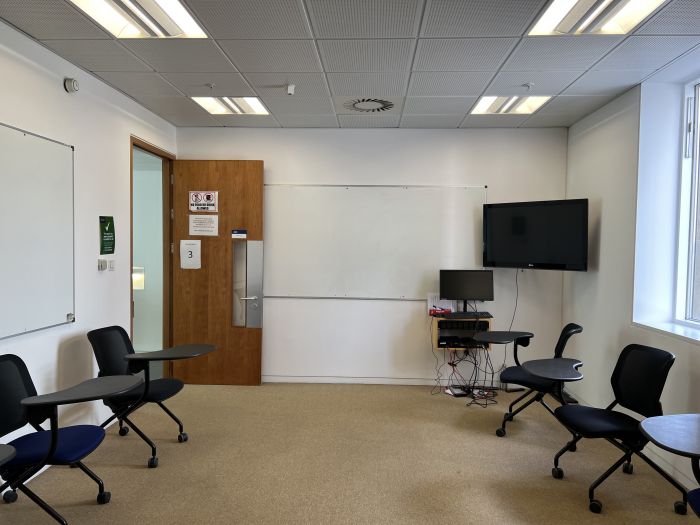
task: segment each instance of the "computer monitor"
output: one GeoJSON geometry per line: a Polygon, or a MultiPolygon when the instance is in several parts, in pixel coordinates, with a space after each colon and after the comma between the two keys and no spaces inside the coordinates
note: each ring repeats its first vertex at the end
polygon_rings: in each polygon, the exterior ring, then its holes
{"type": "Polygon", "coordinates": [[[477,301],[492,301],[494,298],[493,281],[493,270],[440,270],[440,298],[450,300],[477,301]]]}

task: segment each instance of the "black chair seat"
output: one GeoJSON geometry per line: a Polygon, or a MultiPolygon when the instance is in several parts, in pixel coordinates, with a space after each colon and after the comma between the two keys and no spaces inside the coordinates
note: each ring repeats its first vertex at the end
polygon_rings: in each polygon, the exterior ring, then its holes
{"type": "MultiPolygon", "coordinates": [[[[181,380],[169,378],[150,380],[149,392],[144,401],[149,402],[162,402],[172,397],[183,389],[184,384],[181,380]]],[[[140,399],[145,388],[145,384],[141,384],[140,386],[124,394],[114,397],[108,399],[108,402],[119,405],[125,405],[132,404],[140,399]]]]}
{"type": "MultiPolygon", "coordinates": [[[[77,425],[58,429],[57,445],[56,450],[48,463],[56,465],[67,465],[75,463],[90,454],[98,447],[105,437],[105,431],[101,427],[90,425],[77,425]]],[[[17,450],[15,458],[3,466],[4,469],[12,470],[16,467],[26,467],[39,464],[44,460],[49,450],[51,442],[51,431],[43,431],[28,434],[15,439],[9,444],[17,450]]]]}
{"type": "Polygon", "coordinates": [[[555,409],[555,416],[568,428],[574,432],[586,438],[616,438],[628,443],[646,442],[639,429],[639,421],[631,416],[617,411],[579,405],[564,405],[555,409]]]}
{"type": "Polygon", "coordinates": [[[545,379],[529,373],[520,366],[512,366],[507,368],[501,373],[500,378],[501,382],[520,385],[524,387],[542,392],[552,392],[557,384],[553,381],[545,379]]]}

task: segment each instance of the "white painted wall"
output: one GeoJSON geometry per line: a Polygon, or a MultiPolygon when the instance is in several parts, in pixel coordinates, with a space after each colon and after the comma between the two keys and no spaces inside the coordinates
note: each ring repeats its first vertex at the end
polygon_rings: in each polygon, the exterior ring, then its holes
{"type": "MultiPolygon", "coordinates": [[[[179,159],[260,159],[265,161],[265,182],[296,184],[373,184],[488,185],[488,202],[556,199],[564,197],[567,135],[564,129],[489,129],[469,130],[335,129],[331,130],[233,129],[180,128],[177,133],[179,159]]],[[[289,299],[266,299],[264,303],[263,358],[263,380],[268,381],[372,382],[428,383],[435,378],[435,361],[430,349],[429,326],[424,302],[289,299]]],[[[536,336],[526,355],[542,357],[551,355],[561,327],[562,272],[529,271],[519,274],[520,294],[514,329],[532,330],[536,336]]],[[[483,304],[494,316],[493,329],[508,329],[515,301],[515,270],[495,269],[495,302],[483,304]]],[[[503,349],[495,349],[492,358],[498,367],[503,361],[503,349]]],[[[277,211],[268,207],[264,210],[267,224],[277,211]]]]}
{"type": "MultiPolygon", "coordinates": [[[[91,349],[85,335],[88,330],[112,323],[129,327],[130,250],[129,245],[130,199],[129,166],[130,151],[129,136],[134,134],[167,150],[175,151],[175,131],[174,127],[10,27],[0,23],[0,70],[5,81],[0,83],[0,121],[75,146],[75,235],[76,323],[70,324],[0,341],[0,353],[16,353],[27,363],[39,393],[46,393],[96,376],[97,371],[91,349]],[[116,271],[97,273],[97,260],[99,252],[98,215],[114,215],[116,228],[116,271]],[[78,94],[69,95],[63,90],[62,81],[65,76],[78,78],[81,88],[78,94]]],[[[98,423],[110,413],[101,403],[68,407],[62,414],[65,423],[81,422],[98,423]]],[[[8,435],[1,440],[8,441],[17,436],[8,435]]],[[[50,253],[45,264],[50,264],[50,253]]]]}
{"type": "MultiPolygon", "coordinates": [[[[571,385],[571,390],[581,401],[594,406],[606,406],[613,398],[610,382],[610,376],[620,352],[626,344],[636,343],[662,348],[675,354],[676,361],[670,372],[662,398],[665,413],[700,412],[700,349],[697,343],[632,323],[633,283],[635,244],[635,219],[638,171],[642,173],[649,168],[649,158],[654,156],[648,141],[643,141],[644,151],[640,151],[640,102],[650,102],[646,95],[658,97],[663,88],[644,89],[636,87],[569,128],[569,138],[567,176],[567,198],[586,197],[590,198],[591,262],[588,273],[566,274],[564,282],[563,318],[572,318],[584,326],[584,333],[572,339],[568,353],[581,358],[585,364],[583,381],[571,385]],[[644,165],[638,166],[638,158],[644,165]]],[[[693,486],[689,461],[650,448],[653,454],[693,486]]],[[[664,117],[657,121],[645,120],[645,126],[662,125],[669,120],[664,117]]],[[[659,211],[652,209],[647,212],[655,214],[659,211]]]]}

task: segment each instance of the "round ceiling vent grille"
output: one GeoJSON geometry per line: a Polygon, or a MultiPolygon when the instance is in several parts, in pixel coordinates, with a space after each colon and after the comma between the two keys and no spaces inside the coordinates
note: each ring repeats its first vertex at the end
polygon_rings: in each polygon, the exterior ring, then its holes
{"type": "Polygon", "coordinates": [[[382,112],[390,110],[394,107],[394,103],[386,100],[371,98],[359,98],[350,100],[344,103],[344,107],[349,110],[358,112],[367,113],[382,112]]]}

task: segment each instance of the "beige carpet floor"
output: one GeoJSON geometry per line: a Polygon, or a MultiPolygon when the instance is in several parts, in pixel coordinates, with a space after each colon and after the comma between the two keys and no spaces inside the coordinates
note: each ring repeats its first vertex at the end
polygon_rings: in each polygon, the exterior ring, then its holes
{"type": "MultiPolygon", "coordinates": [[[[604,507],[601,515],[588,512],[587,486],[617,458],[618,452],[608,443],[587,441],[563,458],[564,480],[554,480],[550,473],[553,455],[569,436],[540,406],[531,407],[510,425],[506,439],[494,435],[511,394],[500,393],[499,403],[488,408],[466,407],[464,399],[430,394],[430,387],[393,386],[269,384],[257,387],[189,386],[167,404],[183,419],[191,441],[179,445],[175,425],[156,407],[145,407],[133,419],[158,442],[160,467],[147,469],[148,449],[134,433],[119,438],[113,425],[101,447],[85,461],[104,479],[113,501],[104,507],[95,504],[96,485],[78,470],[54,467],[29,485],[74,524],[391,524],[395,523],[476,524],[579,524],[583,523],[632,524],[694,523],[695,515],[677,516],[672,507],[679,494],[641,461],[636,461],[634,475],[616,473],[596,492],[604,507]]],[[[17,525],[51,523],[51,519],[22,494],[16,504],[0,505],[0,523],[17,525]]]]}

